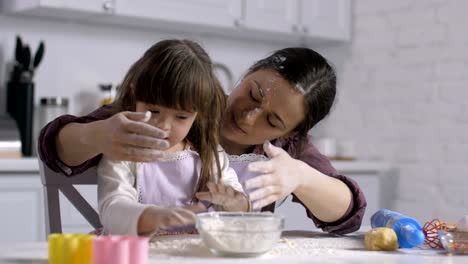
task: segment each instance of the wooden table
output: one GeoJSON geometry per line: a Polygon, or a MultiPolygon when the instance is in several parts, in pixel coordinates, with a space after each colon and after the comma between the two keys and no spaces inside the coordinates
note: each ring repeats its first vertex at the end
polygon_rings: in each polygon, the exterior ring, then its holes
{"type": "MultiPolygon", "coordinates": [[[[291,264],[296,263],[396,263],[400,264],[427,263],[437,263],[464,264],[468,263],[468,255],[457,255],[449,256],[442,250],[420,249],[402,249],[392,252],[376,252],[363,250],[363,233],[359,232],[343,237],[335,237],[320,232],[284,231],[283,237],[271,251],[262,256],[254,258],[223,258],[212,255],[208,249],[202,243],[198,235],[188,235],[160,237],[151,243],[149,262],[154,264],[183,263],[266,263],[270,264],[283,263],[291,264]]],[[[10,244],[0,244],[0,263],[47,263],[47,242],[34,242],[32,243],[10,244]]]]}

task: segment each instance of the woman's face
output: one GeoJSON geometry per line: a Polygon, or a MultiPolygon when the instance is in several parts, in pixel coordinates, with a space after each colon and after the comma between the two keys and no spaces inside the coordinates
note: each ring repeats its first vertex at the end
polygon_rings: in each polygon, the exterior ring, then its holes
{"type": "Polygon", "coordinates": [[[243,145],[254,145],[261,144],[266,140],[272,140],[286,135],[292,131],[305,117],[305,109],[304,96],[274,70],[264,69],[266,70],[259,70],[245,77],[238,86],[232,92],[228,97],[227,104],[227,109],[224,117],[222,129],[222,136],[226,139],[232,142],[243,145]]]}
{"type": "Polygon", "coordinates": [[[138,101],[136,105],[136,112],[143,112],[150,111],[152,114],[150,119],[148,123],[168,133],[168,137],[165,139],[169,141],[169,148],[166,150],[170,152],[180,150],[181,143],[185,138],[190,130],[191,127],[195,120],[197,113],[195,112],[189,112],[181,110],[169,108],[154,104],[149,104],[142,102],[138,101]]]}

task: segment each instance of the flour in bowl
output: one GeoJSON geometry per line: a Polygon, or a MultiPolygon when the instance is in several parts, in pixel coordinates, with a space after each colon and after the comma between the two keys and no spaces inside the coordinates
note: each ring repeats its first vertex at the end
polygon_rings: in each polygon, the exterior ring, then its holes
{"type": "Polygon", "coordinates": [[[250,215],[217,217],[217,215],[213,215],[199,219],[197,223],[197,228],[204,242],[213,252],[224,255],[256,255],[264,253],[270,250],[278,241],[281,235],[281,231],[283,223],[282,219],[276,218],[272,215],[258,214],[250,214],[250,215]]]}

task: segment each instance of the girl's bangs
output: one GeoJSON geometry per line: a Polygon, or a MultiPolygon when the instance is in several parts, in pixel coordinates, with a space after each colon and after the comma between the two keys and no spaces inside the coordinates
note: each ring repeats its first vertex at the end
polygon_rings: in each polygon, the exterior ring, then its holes
{"type": "Polygon", "coordinates": [[[150,104],[154,104],[169,108],[192,112],[200,112],[204,107],[208,99],[215,94],[209,89],[210,85],[209,80],[209,75],[195,67],[186,67],[184,68],[174,69],[165,71],[164,74],[158,73],[144,74],[137,82],[135,94],[137,101],[141,101],[150,104]],[[153,78],[147,78],[150,76],[156,76],[153,78]]]}

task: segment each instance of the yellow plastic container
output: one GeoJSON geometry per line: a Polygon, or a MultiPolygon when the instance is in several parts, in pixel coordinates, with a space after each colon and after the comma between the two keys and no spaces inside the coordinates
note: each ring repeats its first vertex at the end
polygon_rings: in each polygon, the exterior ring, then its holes
{"type": "Polygon", "coordinates": [[[92,264],[92,246],[95,235],[71,234],[51,234],[48,238],[48,258],[50,264],[92,264]]]}

